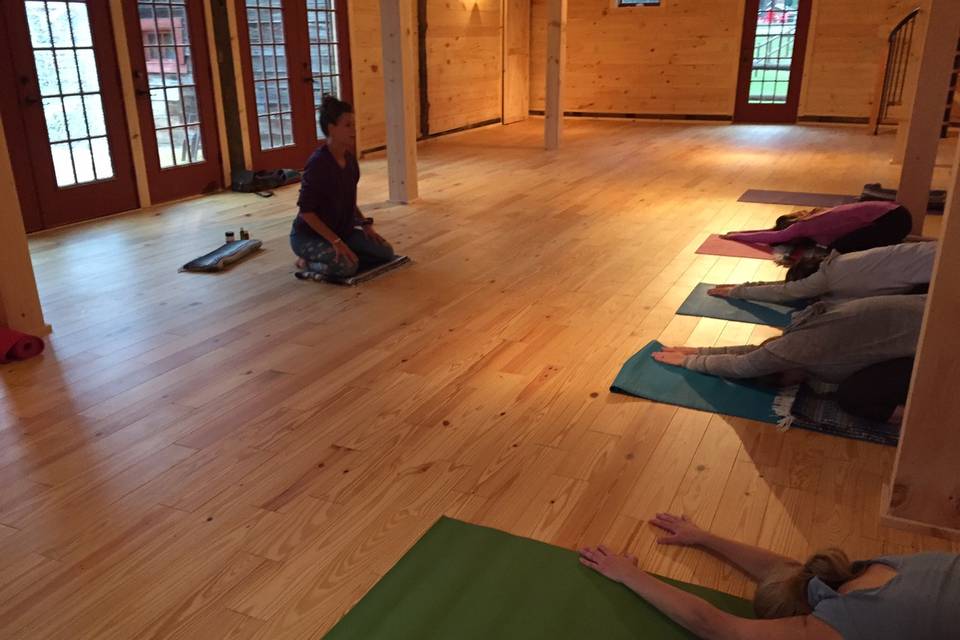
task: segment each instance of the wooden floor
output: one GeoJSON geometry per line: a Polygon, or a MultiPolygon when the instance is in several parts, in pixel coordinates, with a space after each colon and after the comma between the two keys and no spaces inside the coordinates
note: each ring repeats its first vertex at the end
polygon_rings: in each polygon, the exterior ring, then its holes
{"type": "Polygon", "coordinates": [[[709,232],[765,226],[788,208],[735,202],[747,187],[854,193],[866,182],[895,183],[897,170],[888,163],[893,136],[869,137],[860,129],[713,126],[576,121],[569,123],[564,150],[543,153],[541,120],[432,140],[421,146],[421,201],[413,206],[386,205],[385,161],[375,157],[362,163],[361,205],[413,265],[354,289],[295,281],[287,238],[297,187],[280,190],[273,199],[226,193],[34,236],[31,243],[46,314],[55,329],[43,358],[0,368],[0,637],[21,639],[318,638],[443,514],[569,547],[600,542],[637,553],[646,569],[739,594],[751,593],[745,578],[698,551],[658,548],[645,520],[659,509],[685,513],[714,532],[798,556],[823,545],[842,545],[854,556],[950,548],[950,543],[878,526],[880,504],[895,450],[611,395],[607,388],[622,362],[649,340],[700,345],[742,343],[771,335],[770,329],[672,314],[696,282],[733,282],[779,275],[772,262],[695,255],[694,250],[709,232]],[[221,243],[224,231],[242,226],[263,240],[266,251],[222,275],[177,274],[177,266],[221,243]]]}

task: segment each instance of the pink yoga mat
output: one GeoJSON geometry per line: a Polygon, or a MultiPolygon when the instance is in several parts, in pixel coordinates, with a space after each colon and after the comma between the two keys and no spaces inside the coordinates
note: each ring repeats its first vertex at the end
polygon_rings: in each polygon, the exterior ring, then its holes
{"type": "Polygon", "coordinates": [[[728,257],[751,258],[773,260],[774,258],[772,250],[769,246],[745,243],[737,241],[723,239],[718,235],[714,234],[709,236],[703,244],[696,250],[697,254],[715,255],[728,257]]]}
{"type": "Polygon", "coordinates": [[[0,326],[0,363],[4,363],[15,360],[24,360],[40,354],[44,348],[44,341],[38,337],[26,334],[15,330],[0,326]]]}

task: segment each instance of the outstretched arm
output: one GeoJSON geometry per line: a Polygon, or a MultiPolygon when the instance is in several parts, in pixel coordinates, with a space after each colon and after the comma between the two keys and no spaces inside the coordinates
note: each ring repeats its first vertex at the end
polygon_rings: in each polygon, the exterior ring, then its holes
{"type": "MultiPolygon", "coordinates": [[[[596,548],[585,548],[580,551],[580,562],[614,581],[622,583],[673,620],[699,637],[707,639],[730,640],[841,640],[840,634],[814,616],[801,616],[770,620],[751,620],[735,616],[720,610],[702,599],[653,577],[638,568],[636,558],[614,554],[602,545],[596,548]]],[[[684,518],[665,514],[658,514],[650,523],[667,531],[668,535],[659,539],[660,544],[687,545],[699,545],[720,554],[759,580],[778,566],[795,561],[765,550],[723,539],[703,531],[684,518]]]]}
{"type": "Polygon", "coordinates": [[[665,513],[658,513],[649,523],[665,531],[667,535],[658,538],[658,543],[666,545],[699,546],[714,552],[741,569],[758,582],[762,581],[774,570],[785,565],[798,564],[795,560],[752,545],[748,545],[720,537],[701,529],[683,516],[677,516],[665,513]]]}

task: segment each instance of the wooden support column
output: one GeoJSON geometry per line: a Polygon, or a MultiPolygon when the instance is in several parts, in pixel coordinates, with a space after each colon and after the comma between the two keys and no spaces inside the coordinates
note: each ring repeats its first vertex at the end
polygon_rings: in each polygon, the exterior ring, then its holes
{"type": "Polygon", "coordinates": [[[925,31],[916,70],[916,81],[909,84],[915,88],[903,145],[903,162],[897,198],[913,214],[913,233],[922,234],[931,184],[940,137],[940,133],[960,26],[960,5],[954,0],[927,0],[924,5],[925,17],[925,31]]]}
{"type": "Polygon", "coordinates": [[[559,148],[562,133],[563,113],[563,91],[566,57],[567,0],[547,0],[548,7],[546,82],[545,107],[545,149],[550,150],[559,148]]]}
{"type": "Polygon", "coordinates": [[[51,330],[44,322],[17,191],[4,128],[0,124],[0,200],[3,204],[0,208],[0,325],[37,335],[46,335],[51,330]]]}
{"type": "Polygon", "coordinates": [[[380,0],[383,67],[385,95],[389,197],[391,201],[406,203],[416,200],[418,196],[417,161],[416,141],[417,137],[417,67],[416,31],[413,27],[412,0],[380,0]]]}
{"type": "Polygon", "coordinates": [[[960,334],[957,330],[957,320],[960,316],[960,146],[958,146],[944,219],[942,224],[940,246],[935,265],[909,398],[894,469],[890,502],[883,519],[886,524],[927,532],[933,531],[953,537],[960,537],[960,434],[956,420],[960,413],[960,394],[957,389],[960,378],[960,334]]]}

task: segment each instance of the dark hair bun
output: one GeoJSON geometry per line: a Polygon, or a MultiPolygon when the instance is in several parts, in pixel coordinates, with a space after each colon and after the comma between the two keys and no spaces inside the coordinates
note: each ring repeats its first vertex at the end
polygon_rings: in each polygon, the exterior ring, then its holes
{"type": "Polygon", "coordinates": [[[328,94],[323,96],[320,108],[320,126],[324,135],[328,135],[328,126],[332,124],[336,125],[341,116],[348,113],[353,113],[353,108],[351,104],[340,100],[332,95],[328,94]]]}

